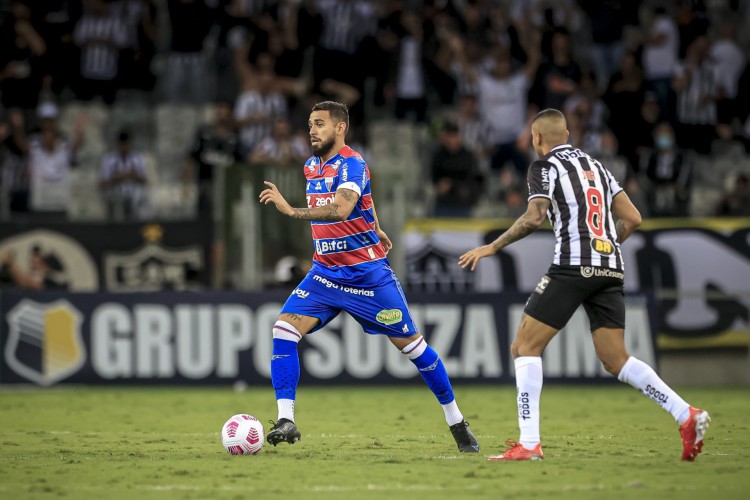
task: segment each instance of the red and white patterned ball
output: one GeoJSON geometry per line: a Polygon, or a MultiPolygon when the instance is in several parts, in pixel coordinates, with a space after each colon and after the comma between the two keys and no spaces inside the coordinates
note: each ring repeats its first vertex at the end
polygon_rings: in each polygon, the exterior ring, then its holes
{"type": "Polygon", "coordinates": [[[265,438],[265,432],[261,423],[256,417],[246,414],[236,414],[229,418],[222,428],[222,443],[227,452],[233,455],[253,455],[258,453],[262,449],[265,438]]]}

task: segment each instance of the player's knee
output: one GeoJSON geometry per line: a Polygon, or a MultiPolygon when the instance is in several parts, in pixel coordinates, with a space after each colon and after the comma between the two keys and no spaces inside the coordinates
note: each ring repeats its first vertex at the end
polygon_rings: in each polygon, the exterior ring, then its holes
{"type": "Polygon", "coordinates": [[[518,344],[516,340],[514,340],[511,345],[511,354],[513,359],[515,359],[520,356],[519,355],[518,348],[518,344]]]}
{"type": "Polygon", "coordinates": [[[297,328],[288,322],[278,319],[273,327],[273,338],[297,342],[302,339],[302,335],[297,328]]]}
{"type": "Polygon", "coordinates": [[[546,346],[543,342],[530,338],[526,338],[516,337],[511,346],[511,353],[514,359],[518,357],[527,356],[541,356],[546,346]]]}
{"type": "Polygon", "coordinates": [[[617,353],[600,353],[598,356],[605,370],[609,373],[617,377],[629,357],[627,352],[619,352],[617,353]]]}
{"type": "Polygon", "coordinates": [[[425,339],[420,335],[410,339],[412,341],[402,346],[394,342],[394,344],[405,356],[411,360],[414,360],[420,357],[427,349],[428,345],[425,339]]]}

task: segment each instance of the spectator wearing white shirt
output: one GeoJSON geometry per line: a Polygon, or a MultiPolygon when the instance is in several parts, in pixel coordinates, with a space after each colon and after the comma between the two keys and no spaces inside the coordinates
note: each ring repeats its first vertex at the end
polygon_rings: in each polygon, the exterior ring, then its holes
{"type": "Polygon", "coordinates": [[[117,220],[137,218],[145,200],[145,186],[147,182],[146,171],[146,163],[142,154],[133,150],[130,133],[124,130],[119,133],[115,151],[109,153],[103,159],[101,167],[99,185],[106,203],[108,218],[117,220]]]}
{"type": "Polygon", "coordinates": [[[477,83],[479,108],[481,117],[490,127],[490,135],[489,142],[494,150],[491,161],[492,170],[500,170],[509,159],[514,165],[519,174],[524,175],[527,167],[528,160],[518,149],[516,142],[524,131],[526,124],[528,105],[528,89],[538,66],[539,56],[538,43],[530,43],[528,49],[528,61],[523,68],[514,72],[509,54],[504,50],[497,50],[494,56],[494,67],[489,74],[477,74],[464,55],[462,42],[457,36],[452,42],[454,53],[469,81],[477,83]]]}
{"type": "Polygon", "coordinates": [[[309,156],[309,146],[305,138],[298,134],[294,134],[289,120],[284,117],[277,117],[274,122],[272,135],[262,140],[251,153],[251,161],[254,163],[267,163],[286,167],[295,165],[305,161],[309,156]]]}
{"type": "Polygon", "coordinates": [[[76,165],[76,155],[84,140],[84,132],[88,118],[86,114],[79,115],[76,123],[74,137],[72,141],[62,136],[56,124],[57,107],[50,103],[45,103],[37,110],[40,121],[40,131],[27,139],[22,134],[19,138],[19,145],[24,153],[28,155],[29,163],[30,195],[30,208],[32,212],[56,213],[61,214],[67,211],[70,198],[70,173],[76,165]]]}
{"type": "Polygon", "coordinates": [[[717,111],[719,124],[731,124],[734,118],[738,116],[735,104],[740,76],[745,66],[746,58],[736,41],[736,26],[733,21],[727,19],[721,23],[718,39],[713,42],[710,49],[710,57],[716,66],[718,91],[717,111]]]}
{"type": "Polygon", "coordinates": [[[671,80],[678,66],[679,44],[680,40],[678,28],[674,20],[669,16],[663,6],[655,9],[650,29],[644,43],[643,58],[644,74],[650,88],[655,92],[663,117],[668,118],[672,116],[670,95],[671,80]]]}

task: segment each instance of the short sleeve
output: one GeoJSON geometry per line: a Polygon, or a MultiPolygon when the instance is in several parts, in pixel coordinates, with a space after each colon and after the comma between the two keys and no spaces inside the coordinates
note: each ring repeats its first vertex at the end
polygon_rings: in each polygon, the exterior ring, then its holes
{"type": "Polygon", "coordinates": [[[546,161],[540,160],[532,163],[528,169],[527,180],[529,192],[528,200],[538,197],[542,197],[552,199],[552,195],[554,190],[557,172],[553,165],[546,161]]]}
{"type": "Polygon", "coordinates": [[[613,175],[609,170],[605,170],[606,172],[607,180],[611,195],[612,199],[618,194],[623,191],[623,189],[613,175]]]}
{"type": "Polygon", "coordinates": [[[344,160],[341,165],[338,172],[339,181],[337,190],[343,188],[355,191],[360,197],[367,184],[367,167],[365,162],[360,158],[353,156],[344,160]]]}

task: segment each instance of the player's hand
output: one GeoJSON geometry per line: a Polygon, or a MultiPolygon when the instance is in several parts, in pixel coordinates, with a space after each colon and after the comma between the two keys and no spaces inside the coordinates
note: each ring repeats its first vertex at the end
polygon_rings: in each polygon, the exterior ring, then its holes
{"type": "Polygon", "coordinates": [[[378,229],[376,232],[379,238],[384,250],[385,254],[387,255],[391,249],[392,249],[393,245],[390,239],[386,233],[382,229],[378,229]]]}
{"type": "Polygon", "coordinates": [[[471,250],[460,256],[458,262],[461,267],[465,269],[469,265],[471,266],[470,270],[474,271],[478,263],[482,258],[493,255],[496,253],[491,245],[484,245],[471,250]]]}
{"type": "Polygon", "coordinates": [[[262,191],[259,196],[261,204],[273,203],[280,212],[288,216],[294,215],[294,210],[280,193],[277,187],[272,183],[264,180],[264,184],[269,187],[262,191]]]}

